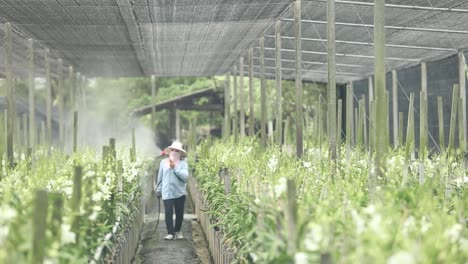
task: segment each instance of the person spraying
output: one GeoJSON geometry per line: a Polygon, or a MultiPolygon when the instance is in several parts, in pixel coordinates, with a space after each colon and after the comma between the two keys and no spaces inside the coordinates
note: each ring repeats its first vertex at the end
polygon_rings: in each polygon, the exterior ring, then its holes
{"type": "Polygon", "coordinates": [[[185,201],[186,199],[186,185],[189,174],[188,165],[186,160],[187,154],[183,147],[182,143],[178,141],[175,141],[167,148],[168,152],[168,158],[163,159],[160,163],[156,187],[156,194],[158,198],[163,200],[165,209],[165,221],[168,235],[164,236],[166,240],[183,239],[181,229],[183,221],[185,201]],[[175,210],[175,224],[174,226],[173,215],[175,210]]]}

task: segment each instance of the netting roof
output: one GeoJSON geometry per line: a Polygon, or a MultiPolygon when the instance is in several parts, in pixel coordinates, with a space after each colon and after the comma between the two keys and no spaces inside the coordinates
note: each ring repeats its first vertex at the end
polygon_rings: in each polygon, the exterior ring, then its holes
{"type": "MultiPolygon", "coordinates": [[[[0,0],[0,18],[12,23],[14,29],[14,69],[17,74],[24,74],[27,67],[27,38],[36,39],[35,60],[39,75],[43,66],[44,47],[51,48],[53,64],[60,56],[66,65],[72,65],[79,71],[87,76],[188,76],[210,76],[223,74],[231,70],[241,56],[246,57],[249,48],[254,47],[255,72],[259,73],[259,37],[265,36],[265,63],[267,76],[274,77],[275,55],[274,23],[277,18],[282,18],[282,36],[283,78],[294,78],[294,31],[292,5],[292,0],[0,0]]],[[[386,20],[386,61],[388,69],[412,66],[421,62],[451,56],[468,45],[468,0],[387,0],[385,12],[386,20]]],[[[336,33],[337,81],[342,82],[365,78],[373,73],[373,0],[340,1],[336,0],[336,33]]],[[[325,81],[327,77],[326,20],[326,0],[302,0],[302,18],[303,78],[307,80],[325,81]]],[[[4,32],[1,26],[0,37],[4,45],[4,32]]],[[[0,66],[0,73],[4,73],[4,62],[0,66]]],[[[0,60],[4,61],[4,52],[0,52],[0,60]]],[[[52,73],[56,66],[52,64],[52,73]]]]}

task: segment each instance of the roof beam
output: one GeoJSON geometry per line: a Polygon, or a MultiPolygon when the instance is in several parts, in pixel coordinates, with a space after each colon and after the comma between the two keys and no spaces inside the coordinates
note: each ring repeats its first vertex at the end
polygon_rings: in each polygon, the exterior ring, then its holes
{"type": "MultiPolygon", "coordinates": [[[[351,76],[360,77],[364,77],[368,75],[359,74],[357,73],[347,72],[337,72],[338,75],[351,76]]],[[[304,69],[306,68],[302,69],[302,72],[305,72],[314,73],[327,75],[329,71],[317,70],[304,69]]],[[[283,67],[282,70],[293,71],[295,71],[295,68],[293,68],[283,67]]],[[[271,69],[275,70],[277,68],[269,66],[265,66],[264,68],[267,69],[271,69]]],[[[259,67],[261,66],[257,65],[252,66],[255,68],[261,68],[259,67]]],[[[244,68],[248,68],[250,66],[248,65],[244,65],[244,68]]]]}
{"type": "MultiPolygon", "coordinates": [[[[417,49],[420,50],[430,50],[448,52],[458,52],[458,49],[448,48],[431,47],[425,46],[403,45],[391,44],[387,44],[384,46],[394,48],[417,49]]],[[[347,44],[357,45],[368,46],[374,46],[374,43],[370,42],[347,41],[343,40],[336,40],[336,43],[347,44]]],[[[326,39],[310,38],[304,38],[303,36],[302,40],[319,42],[323,42],[326,43],[327,41],[326,39]]],[[[295,38],[286,36],[282,36],[282,39],[289,39],[293,40],[295,38]]],[[[273,38],[276,36],[272,35],[267,35],[265,37],[269,38],[273,38]]]]}
{"type": "MultiPolygon", "coordinates": [[[[374,56],[370,55],[350,54],[340,53],[336,53],[336,56],[345,57],[351,57],[369,59],[374,59],[374,56]]],[[[400,61],[413,62],[418,62],[418,63],[423,59],[398,58],[400,57],[386,57],[386,60],[400,61]]],[[[323,55],[327,55],[327,52],[311,51],[309,51],[303,50],[302,53],[309,54],[323,55]]],[[[293,49],[282,49],[282,51],[289,52],[295,52],[295,50],[293,49]]],[[[276,50],[273,48],[265,48],[265,50],[276,50]]],[[[260,47],[254,47],[257,49],[260,47]]]]}
{"type": "MultiPolygon", "coordinates": [[[[369,68],[373,69],[374,68],[373,65],[367,65],[349,64],[342,64],[338,63],[337,66],[339,67],[343,67],[362,68],[369,68]]],[[[303,64],[316,65],[323,65],[321,66],[327,65],[327,62],[320,62],[318,61],[314,62],[310,61],[304,61],[303,59],[303,64]]],[[[296,61],[287,59],[283,59],[280,61],[284,62],[288,62],[293,63],[296,61]]],[[[265,58],[265,60],[273,61],[277,61],[276,60],[275,58],[265,58]]],[[[261,59],[258,57],[253,57],[253,59],[257,60],[261,59]]]]}
{"type": "MultiPolygon", "coordinates": [[[[416,31],[428,32],[439,33],[462,34],[468,34],[468,30],[456,30],[446,29],[424,28],[415,27],[395,26],[385,26],[385,29],[401,30],[416,31]]],[[[365,27],[374,28],[374,25],[370,24],[349,23],[341,22],[337,22],[334,24],[342,26],[359,27],[365,27]]],[[[307,23],[320,24],[324,24],[328,23],[326,21],[316,20],[303,20],[301,21],[307,23]]],[[[294,21],[293,19],[286,18],[282,18],[283,21],[291,22],[295,22],[294,21]]]]}
{"type": "MultiPolygon", "coordinates": [[[[435,7],[411,5],[391,4],[385,4],[385,7],[403,9],[422,10],[429,11],[446,12],[467,13],[468,13],[468,9],[453,8],[435,7]]],[[[335,3],[340,4],[347,4],[365,6],[374,6],[374,2],[368,2],[339,0],[335,0],[335,3]]],[[[308,2],[325,2],[328,0],[305,0],[308,2]]]]}

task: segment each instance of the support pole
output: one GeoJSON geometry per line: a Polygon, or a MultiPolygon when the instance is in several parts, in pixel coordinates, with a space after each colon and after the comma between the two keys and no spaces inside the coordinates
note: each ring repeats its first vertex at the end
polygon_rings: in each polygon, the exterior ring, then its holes
{"type": "Polygon", "coordinates": [[[12,64],[12,44],[12,37],[11,24],[6,22],[5,27],[5,50],[6,60],[5,58],[6,66],[6,73],[7,99],[7,152],[8,162],[10,169],[13,165],[14,161],[13,144],[14,146],[14,133],[16,112],[16,108],[15,89],[13,81],[12,64]]]}
{"type": "Polygon", "coordinates": [[[152,130],[155,130],[155,126],[156,118],[155,113],[156,115],[155,106],[156,100],[155,96],[156,92],[156,84],[155,75],[151,75],[151,102],[152,106],[151,113],[151,126],[150,126],[152,130]]]}
{"type": "Polygon", "coordinates": [[[233,83],[233,91],[232,95],[233,99],[233,124],[232,131],[234,136],[234,140],[237,142],[239,134],[239,127],[238,108],[238,94],[237,75],[237,68],[238,67],[234,66],[232,71],[233,83]]]}
{"type": "Polygon", "coordinates": [[[34,53],[34,44],[33,39],[28,39],[28,62],[29,60],[28,69],[29,73],[28,74],[28,81],[29,111],[29,132],[27,146],[29,148],[34,148],[35,144],[36,127],[35,126],[35,97],[34,93],[35,87],[35,76],[34,53]]]}
{"type": "Polygon", "coordinates": [[[230,136],[230,75],[226,74],[225,78],[224,89],[224,138],[226,138],[230,136]]]}
{"type": "Polygon", "coordinates": [[[249,136],[252,138],[255,132],[254,128],[255,124],[254,120],[254,95],[253,91],[254,87],[253,64],[253,48],[250,48],[249,51],[249,111],[250,109],[249,118],[249,136]]]}
{"type": "Polygon", "coordinates": [[[275,57],[276,76],[275,74],[276,80],[276,93],[277,91],[276,98],[276,105],[277,113],[276,120],[276,144],[281,146],[282,142],[282,138],[283,134],[282,129],[283,128],[282,123],[283,123],[282,118],[282,64],[281,43],[281,20],[277,18],[275,25],[275,37],[276,48],[275,57]]]}
{"type": "Polygon", "coordinates": [[[45,144],[50,146],[52,138],[52,117],[51,119],[52,111],[52,92],[51,81],[50,70],[49,53],[49,49],[47,48],[46,47],[44,55],[45,59],[46,77],[46,140],[45,144]]]}
{"type": "Polygon", "coordinates": [[[239,124],[240,132],[240,136],[241,138],[245,136],[245,120],[244,99],[244,59],[245,58],[241,57],[239,63],[239,99],[240,103],[239,105],[240,111],[239,124]]]}
{"type": "Polygon", "coordinates": [[[295,66],[295,77],[296,99],[296,151],[297,157],[302,157],[303,151],[303,127],[302,123],[303,118],[302,103],[302,50],[301,39],[302,35],[301,28],[301,0],[295,0],[294,5],[294,16],[295,50],[295,57],[296,61],[295,66]]]}
{"type": "Polygon", "coordinates": [[[398,127],[399,122],[398,117],[398,81],[397,72],[396,70],[392,70],[392,107],[393,115],[392,113],[393,119],[393,140],[394,148],[396,148],[399,146],[398,127]]]}
{"type": "Polygon", "coordinates": [[[64,144],[64,137],[65,121],[64,94],[64,88],[63,67],[63,63],[62,59],[58,59],[58,97],[59,119],[59,148],[63,150],[64,144]]]}
{"type": "MultiPolygon", "coordinates": [[[[336,61],[335,24],[335,0],[327,0],[327,30],[328,70],[328,126],[329,148],[329,152],[333,161],[335,161],[337,156],[336,143],[336,75],[336,61]]],[[[334,165],[331,174],[332,180],[335,173],[336,168],[334,165]]]]}
{"type": "Polygon", "coordinates": [[[265,148],[267,144],[266,125],[267,114],[266,111],[266,89],[265,68],[265,61],[264,59],[265,57],[264,38],[263,35],[260,39],[261,67],[261,145],[265,148]]]}
{"type": "Polygon", "coordinates": [[[386,142],[386,137],[382,136],[386,134],[386,127],[385,122],[388,118],[386,109],[385,94],[386,90],[385,85],[386,80],[385,71],[385,19],[384,8],[385,0],[375,0],[374,11],[374,25],[375,23],[374,31],[375,53],[375,80],[376,102],[375,106],[376,108],[376,135],[382,135],[377,137],[376,138],[376,152],[375,159],[376,163],[377,177],[383,177],[384,161],[387,148],[388,142],[386,142]]]}
{"type": "Polygon", "coordinates": [[[462,114],[463,112],[462,120],[462,124],[460,124],[463,128],[463,141],[461,140],[463,144],[463,150],[466,152],[468,149],[467,143],[468,139],[467,122],[467,115],[466,110],[467,112],[466,93],[466,84],[467,72],[468,68],[467,67],[466,62],[463,51],[458,52],[459,60],[459,68],[460,90],[460,97],[462,100],[462,114]]]}

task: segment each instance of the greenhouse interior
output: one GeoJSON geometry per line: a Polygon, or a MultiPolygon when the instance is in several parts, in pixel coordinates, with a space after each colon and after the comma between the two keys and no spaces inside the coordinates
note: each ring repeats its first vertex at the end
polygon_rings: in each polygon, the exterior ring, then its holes
{"type": "Polygon", "coordinates": [[[3,111],[0,141],[0,263],[170,263],[175,264],[282,263],[382,263],[387,264],[468,263],[468,151],[467,110],[468,0],[47,0],[0,0],[0,105],[3,111]]]}

